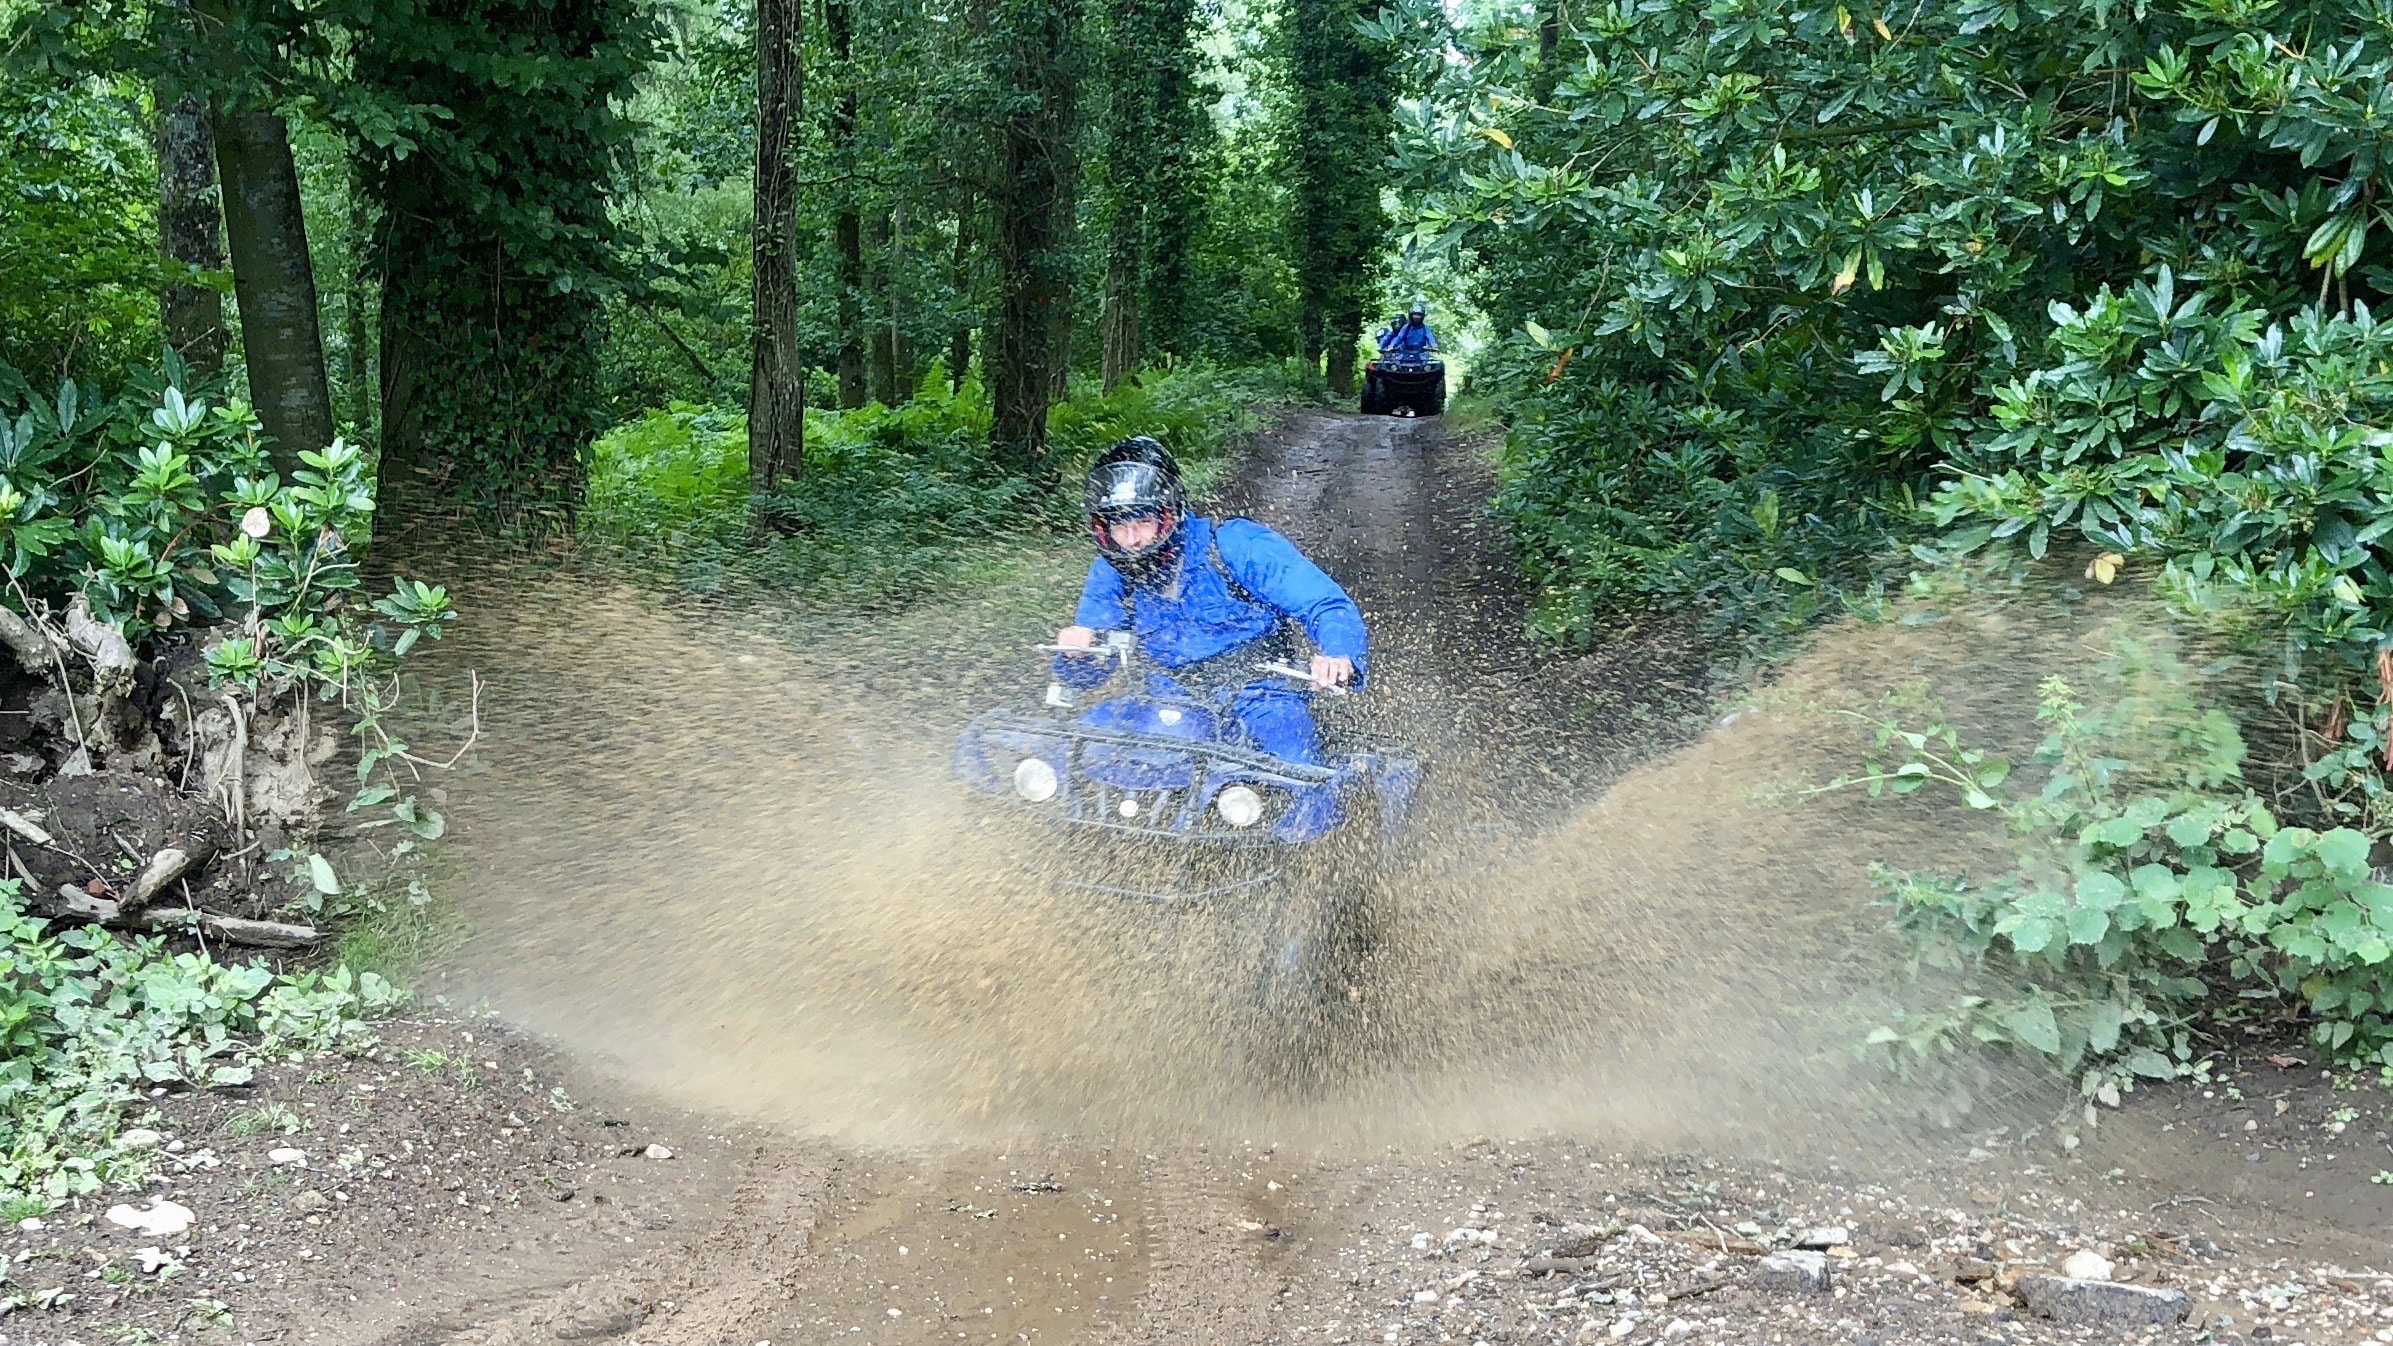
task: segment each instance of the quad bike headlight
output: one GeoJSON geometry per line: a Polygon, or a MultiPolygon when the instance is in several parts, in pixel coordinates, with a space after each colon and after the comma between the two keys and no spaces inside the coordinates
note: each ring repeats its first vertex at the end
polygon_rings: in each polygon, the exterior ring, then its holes
{"type": "Polygon", "coordinates": [[[1245,785],[1232,785],[1220,791],[1215,800],[1215,808],[1222,820],[1235,829],[1250,827],[1260,821],[1264,810],[1263,799],[1255,789],[1245,785]]]}
{"type": "Polygon", "coordinates": [[[1053,765],[1043,758],[1029,757],[1019,762],[1013,773],[1012,782],[1015,793],[1027,802],[1040,803],[1054,798],[1059,788],[1058,775],[1053,765]]]}

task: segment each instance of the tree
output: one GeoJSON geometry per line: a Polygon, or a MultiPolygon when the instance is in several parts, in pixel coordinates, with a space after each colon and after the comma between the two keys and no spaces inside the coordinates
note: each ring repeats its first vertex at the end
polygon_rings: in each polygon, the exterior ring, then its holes
{"type": "Polygon", "coordinates": [[[332,442],[335,430],[318,315],[318,301],[295,167],[283,115],[273,108],[247,104],[228,96],[213,111],[214,136],[251,402],[271,443],[272,462],[287,479],[299,468],[301,452],[321,450],[332,442]]]}
{"type": "Polygon", "coordinates": [[[799,335],[796,257],[796,172],[792,130],[803,124],[803,0],[755,0],[757,142],[754,186],[751,369],[749,400],[749,464],[751,493],[761,496],[802,465],[804,440],[805,370],[799,335]]]}
{"type": "Polygon", "coordinates": [[[862,311],[865,278],[863,226],[858,197],[857,131],[860,77],[854,55],[855,20],[852,0],[824,0],[825,26],[836,74],[836,95],[831,101],[830,149],[836,182],[833,239],[836,256],[839,406],[850,409],[864,406],[869,398],[862,311]]]}
{"type": "Polygon", "coordinates": [[[1374,295],[1377,260],[1384,251],[1387,223],[1380,197],[1391,176],[1385,167],[1395,91],[1389,45],[1359,31],[1357,0],[1291,0],[1281,23],[1292,88],[1287,146],[1294,191],[1294,257],[1301,289],[1300,340],[1309,360],[1327,353],[1329,384],[1339,396],[1351,395],[1356,343],[1362,331],[1365,302],[1374,295]]]}
{"type": "Polygon", "coordinates": [[[1102,375],[1109,390],[1139,367],[1152,332],[1175,341],[1196,209],[1192,166],[1198,137],[1210,127],[1198,102],[1190,0],[1110,0],[1106,16],[1106,179],[1111,205],[1102,327],[1102,375]]]}
{"type": "Polygon", "coordinates": [[[993,0],[987,65],[998,106],[992,240],[998,287],[995,331],[983,357],[992,384],[992,451],[1011,469],[1038,480],[1053,474],[1046,447],[1047,416],[1065,353],[1060,344],[1069,303],[1070,243],[1076,68],[1074,44],[1081,16],[1078,0],[993,0]]]}
{"type": "MultiPolygon", "coordinates": [[[[184,80],[163,80],[155,87],[159,246],[167,271],[160,297],[160,324],[165,344],[205,378],[220,369],[228,342],[221,294],[192,273],[222,271],[226,263],[222,233],[222,211],[217,192],[216,146],[205,95],[184,80]]],[[[172,24],[163,42],[168,70],[187,74],[195,63],[182,24],[172,24]]]]}
{"type": "Polygon", "coordinates": [[[608,200],[635,129],[621,111],[654,53],[654,18],[642,0],[377,0],[379,17],[356,33],[358,93],[377,118],[358,141],[362,173],[380,206],[382,432],[386,485],[428,487],[451,501],[562,520],[579,500],[582,451],[604,425],[596,378],[605,292],[636,288],[608,200]]]}

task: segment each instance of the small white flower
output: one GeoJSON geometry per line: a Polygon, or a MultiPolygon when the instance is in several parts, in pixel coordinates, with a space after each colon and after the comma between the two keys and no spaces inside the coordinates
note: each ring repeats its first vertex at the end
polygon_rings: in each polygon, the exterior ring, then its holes
{"type": "Polygon", "coordinates": [[[268,510],[262,506],[255,506],[246,511],[241,520],[240,526],[242,532],[253,539],[263,540],[271,530],[271,520],[268,510]]]}

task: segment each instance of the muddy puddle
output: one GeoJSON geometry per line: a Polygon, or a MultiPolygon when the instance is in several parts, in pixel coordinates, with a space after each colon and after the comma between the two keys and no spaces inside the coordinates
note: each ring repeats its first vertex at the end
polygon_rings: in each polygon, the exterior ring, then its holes
{"type": "Polygon", "coordinates": [[[1967,864],[1986,842],[1950,816],[1801,791],[1850,766],[1853,736],[1814,713],[1924,676],[1958,688],[1984,717],[2024,724],[2035,680],[2008,628],[1844,628],[1791,669],[1765,709],[1692,721],[1700,669],[1670,632],[1560,668],[1527,654],[1477,527],[1470,472],[1431,426],[1322,417],[1267,451],[1234,492],[1235,507],[1285,529],[1347,579],[1376,623],[1382,682],[1367,726],[1417,744],[1432,770],[1415,857],[1378,888],[1352,1015],[1301,1087],[1257,1052],[1239,1004],[1242,971],[1205,956],[1229,911],[1186,912],[1062,889],[1040,878],[1055,856],[949,782],[945,754],[964,718],[1013,680],[1017,702],[1036,697],[1036,669],[1001,650],[1039,634],[995,624],[979,639],[999,651],[969,667],[912,665],[905,630],[837,660],[633,590],[552,577],[464,587],[472,616],[439,657],[484,677],[485,773],[457,793],[456,888],[476,937],[441,982],[672,1098],[871,1145],[1003,1144],[1022,1137],[1262,1137],[1328,1152],[1481,1132],[1561,1131],[1658,1146],[1850,1152],[1901,1143],[1933,1108],[1887,1096],[1850,1050],[1894,964],[1868,875],[1874,859],[1967,864]]]}

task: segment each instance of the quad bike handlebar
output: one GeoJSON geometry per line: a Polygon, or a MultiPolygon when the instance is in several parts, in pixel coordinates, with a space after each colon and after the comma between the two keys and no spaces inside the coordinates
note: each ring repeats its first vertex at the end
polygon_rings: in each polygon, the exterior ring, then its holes
{"type": "MultiPolygon", "coordinates": [[[[1115,658],[1127,665],[1134,639],[1129,632],[1109,631],[1099,633],[1099,642],[1089,646],[1078,646],[1049,643],[1034,644],[1031,649],[1043,653],[1115,658]]],[[[1352,689],[1342,685],[1330,684],[1314,685],[1311,670],[1276,661],[1255,663],[1255,670],[1312,685],[1312,690],[1335,696],[1352,695],[1352,689]]]]}

